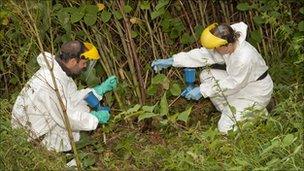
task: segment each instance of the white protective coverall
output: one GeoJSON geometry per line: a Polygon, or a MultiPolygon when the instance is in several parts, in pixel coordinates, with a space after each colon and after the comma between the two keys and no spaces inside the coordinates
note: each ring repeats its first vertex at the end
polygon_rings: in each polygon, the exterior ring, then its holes
{"type": "MultiPolygon", "coordinates": [[[[17,98],[12,111],[12,119],[11,121],[13,128],[18,128],[22,127],[29,130],[29,140],[43,137],[42,142],[49,150],[64,151],[72,150],[69,141],[68,134],[65,128],[62,109],[55,92],[51,74],[49,70],[42,54],[42,52],[37,58],[40,68],[25,85],[17,98]]],[[[69,78],[56,61],[54,55],[53,57],[50,53],[44,52],[50,64],[54,67],[53,71],[57,82],[59,92],[65,107],[71,126],[74,139],[77,142],[80,138],[79,131],[83,130],[88,131],[96,129],[98,123],[98,119],[90,113],[90,110],[85,101],[83,100],[87,93],[91,91],[100,99],[101,97],[96,95],[93,89],[90,88],[78,90],[76,85],[72,78],[69,78]]]]}
{"type": "Polygon", "coordinates": [[[188,52],[183,52],[173,55],[174,63],[173,61],[173,66],[178,67],[201,67],[210,65],[216,63],[226,63],[226,70],[212,69],[204,69],[200,75],[200,90],[204,98],[209,97],[215,106],[221,113],[221,117],[218,123],[218,128],[220,132],[225,133],[232,129],[236,121],[240,121],[246,118],[244,111],[248,111],[249,108],[254,109],[263,109],[267,112],[265,109],[270,100],[273,89],[273,83],[271,78],[268,74],[263,80],[256,80],[268,69],[262,57],[253,46],[246,41],[245,40],[247,32],[247,24],[242,22],[231,25],[234,30],[240,33],[234,52],[230,54],[221,55],[213,49],[200,48],[194,49],[188,52]],[[225,95],[227,100],[223,99],[225,95]],[[237,111],[234,112],[233,108],[237,111]]]}

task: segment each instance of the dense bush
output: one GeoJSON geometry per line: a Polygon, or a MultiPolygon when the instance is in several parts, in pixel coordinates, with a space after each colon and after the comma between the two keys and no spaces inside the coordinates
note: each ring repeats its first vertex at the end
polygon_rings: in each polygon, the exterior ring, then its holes
{"type": "Polygon", "coordinates": [[[106,1],[96,4],[92,1],[36,1],[0,1],[0,40],[2,48],[0,50],[0,92],[1,96],[0,107],[1,119],[0,170],[9,170],[31,169],[54,170],[64,167],[64,159],[57,154],[48,152],[37,144],[27,142],[26,132],[19,130],[12,130],[10,126],[10,113],[13,103],[22,87],[38,68],[36,58],[40,52],[38,40],[42,42],[43,50],[56,54],[58,49],[63,42],[74,39],[93,42],[101,54],[101,60],[76,80],[80,88],[95,85],[109,75],[116,74],[119,78],[119,86],[115,93],[108,95],[105,102],[112,107],[114,117],[109,125],[92,133],[85,134],[78,144],[79,154],[84,168],[101,168],[122,170],[145,169],[158,169],[181,170],[191,169],[212,170],[226,169],[251,170],[303,170],[303,131],[304,113],[303,98],[304,26],[304,10],[302,1],[262,0],[254,0],[249,2],[237,1],[180,1],[161,0],[157,1],[106,1]],[[164,73],[155,75],[149,65],[154,58],[165,58],[179,51],[186,51],[199,46],[198,39],[203,28],[212,22],[233,22],[245,21],[249,27],[248,39],[262,54],[270,68],[270,72],[275,84],[274,96],[278,104],[268,117],[257,118],[245,124],[241,131],[234,132],[225,137],[221,136],[216,129],[218,114],[204,101],[199,104],[191,102],[183,102],[179,105],[172,105],[184,86],[180,70],[176,69],[165,70],[164,73]],[[142,122],[152,117],[153,130],[147,133],[142,133],[138,130],[142,122]],[[108,144],[102,144],[100,130],[107,132],[108,144]],[[35,34],[34,24],[39,32],[35,34]]]}

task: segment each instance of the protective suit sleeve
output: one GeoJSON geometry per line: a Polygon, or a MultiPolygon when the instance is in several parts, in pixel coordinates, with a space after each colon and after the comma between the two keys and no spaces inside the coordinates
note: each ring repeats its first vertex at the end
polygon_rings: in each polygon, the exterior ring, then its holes
{"type": "Polygon", "coordinates": [[[177,67],[201,67],[215,63],[212,56],[209,51],[205,48],[196,48],[198,49],[194,49],[188,52],[181,52],[176,54],[172,56],[174,61],[172,65],[172,66],[177,67]]]}
{"type": "Polygon", "coordinates": [[[203,82],[200,86],[201,93],[202,93],[205,98],[208,97],[213,97],[219,95],[224,95],[226,96],[231,95],[239,91],[248,84],[249,76],[251,72],[252,68],[250,61],[246,61],[244,60],[243,62],[239,62],[234,64],[232,69],[227,71],[228,75],[229,76],[221,80],[218,80],[218,84],[212,85],[214,84],[205,85],[203,82]]]}
{"type": "Polygon", "coordinates": [[[66,111],[72,129],[72,131],[78,131],[82,130],[86,131],[95,130],[98,124],[98,120],[96,117],[89,113],[87,106],[84,106],[80,104],[73,104],[72,100],[67,97],[61,95],[61,96],[65,109],[62,110],[59,100],[54,92],[54,94],[47,93],[43,93],[38,99],[41,103],[44,103],[45,108],[48,113],[58,125],[64,128],[65,128],[63,110],[67,110],[66,111]]]}

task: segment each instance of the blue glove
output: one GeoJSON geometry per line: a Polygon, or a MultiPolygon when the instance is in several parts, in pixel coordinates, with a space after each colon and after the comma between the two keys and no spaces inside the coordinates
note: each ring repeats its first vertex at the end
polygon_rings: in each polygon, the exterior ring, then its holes
{"type": "Polygon", "coordinates": [[[185,97],[187,93],[188,94],[191,90],[193,90],[194,87],[192,86],[187,86],[183,91],[181,94],[182,97],[185,97]]]}
{"type": "Polygon", "coordinates": [[[108,110],[102,110],[98,111],[92,111],[91,114],[98,118],[99,123],[106,124],[108,121],[110,117],[110,114],[108,110]]]}
{"type": "Polygon", "coordinates": [[[162,71],[160,70],[165,69],[171,66],[172,66],[173,62],[173,58],[170,58],[166,59],[158,59],[153,61],[151,65],[151,66],[154,70],[155,72],[162,71]]]}
{"type": "Polygon", "coordinates": [[[115,88],[117,87],[117,77],[115,76],[110,76],[109,78],[99,85],[93,88],[95,90],[98,95],[102,96],[107,92],[111,91],[115,88]]]}
{"type": "Polygon", "coordinates": [[[190,92],[185,95],[185,98],[188,100],[192,100],[190,99],[194,100],[198,100],[203,96],[200,91],[200,87],[195,87],[195,88],[190,91],[190,92]]]}

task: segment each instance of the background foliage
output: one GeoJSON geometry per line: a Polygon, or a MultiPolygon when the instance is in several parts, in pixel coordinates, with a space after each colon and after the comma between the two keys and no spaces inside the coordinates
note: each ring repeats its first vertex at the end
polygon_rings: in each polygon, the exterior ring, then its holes
{"type": "Polygon", "coordinates": [[[148,1],[80,1],[73,0],[59,1],[0,1],[0,40],[1,44],[0,59],[1,123],[1,141],[1,168],[14,169],[13,166],[19,168],[32,168],[35,163],[39,168],[54,169],[63,165],[56,163],[48,166],[44,163],[25,160],[27,156],[16,158],[22,165],[13,165],[7,155],[14,157],[24,154],[34,155],[40,162],[41,155],[38,150],[26,142],[26,138],[19,142],[16,136],[25,137],[24,133],[12,131],[9,124],[10,111],[18,93],[26,82],[38,68],[36,58],[39,52],[35,38],[28,27],[28,17],[24,7],[27,6],[38,27],[45,50],[55,54],[62,43],[76,39],[96,44],[102,57],[93,69],[86,72],[77,79],[80,88],[95,85],[110,75],[118,75],[120,83],[115,93],[107,95],[106,104],[112,107],[114,117],[109,126],[102,130],[108,133],[110,145],[103,144],[98,140],[101,136],[99,130],[84,137],[80,143],[79,148],[84,167],[91,168],[96,167],[114,169],[150,169],[154,168],[175,169],[197,168],[216,169],[224,168],[229,169],[303,169],[303,155],[300,155],[303,147],[303,71],[304,14],[303,1],[264,0],[238,1],[173,1],[168,0],[148,1]],[[245,128],[242,134],[233,133],[227,138],[221,137],[215,128],[218,117],[208,100],[204,100],[198,104],[194,102],[186,102],[181,99],[175,100],[184,86],[182,74],[178,68],[169,69],[160,74],[153,73],[149,63],[156,58],[166,58],[175,53],[199,47],[198,39],[203,28],[213,22],[230,23],[243,21],[249,25],[248,41],[254,45],[263,56],[270,68],[270,73],[275,83],[275,95],[278,105],[268,118],[258,118],[245,128]],[[143,135],[139,132],[140,122],[152,118],[154,131],[143,135]],[[16,144],[13,151],[9,150],[10,144],[16,144]]]}

